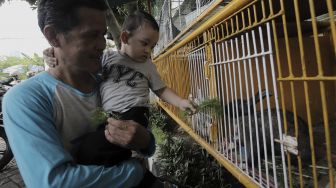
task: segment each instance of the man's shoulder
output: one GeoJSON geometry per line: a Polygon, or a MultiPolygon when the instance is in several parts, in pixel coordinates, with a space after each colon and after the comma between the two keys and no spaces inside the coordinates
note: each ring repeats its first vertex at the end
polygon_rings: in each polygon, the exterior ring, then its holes
{"type": "Polygon", "coordinates": [[[50,74],[45,71],[44,71],[26,80],[25,80],[21,83],[23,86],[30,87],[54,86],[58,83],[57,82],[56,79],[51,76],[50,74]]]}
{"type": "Polygon", "coordinates": [[[12,95],[18,97],[23,97],[36,96],[45,95],[52,92],[53,88],[55,88],[56,84],[56,82],[54,82],[49,74],[45,72],[40,73],[26,80],[22,81],[18,84],[16,85],[7,92],[8,95],[12,95]]]}

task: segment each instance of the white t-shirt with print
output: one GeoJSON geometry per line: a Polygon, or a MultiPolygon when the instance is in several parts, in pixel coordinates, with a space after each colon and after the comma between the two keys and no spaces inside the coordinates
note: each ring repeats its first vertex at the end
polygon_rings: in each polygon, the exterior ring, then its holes
{"type": "Polygon", "coordinates": [[[106,80],[100,84],[100,90],[103,108],[107,111],[124,112],[128,110],[133,107],[144,106],[149,106],[149,89],[156,91],[165,87],[165,85],[160,76],[155,66],[149,58],[145,63],[137,62],[133,60],[127,56],[123,55],[116,51],[110,50],[105,50],[102,61],[103,65],[103,71],[107,76],[106,80]]]}

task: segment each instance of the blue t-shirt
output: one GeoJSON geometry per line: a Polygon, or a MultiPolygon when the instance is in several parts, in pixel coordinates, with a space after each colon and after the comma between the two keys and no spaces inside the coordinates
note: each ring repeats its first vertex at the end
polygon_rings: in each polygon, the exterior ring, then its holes
{"type": "Polygon", "coordinates": [[[76,164],[71,155],[75,140],[86,133],[96,129],[91,124],[89,119],[99,103],[98,90],[89,94],[83,93],[62,82],[57,80],[48,73],[43,72],[17,85],[9,90],[5,96],[3,101],[4,123],[6,133],[12,150],[21,174],[25,183],[28,188],[47,187],[89,187],[102,188],[109,187],[114,188],[121,187],[123,188],[135,186],[140,182],[143,176],[143,172],[140,163],[132,159],[113,167],[108,167],[93,165],[88,166],[76,164]]]}

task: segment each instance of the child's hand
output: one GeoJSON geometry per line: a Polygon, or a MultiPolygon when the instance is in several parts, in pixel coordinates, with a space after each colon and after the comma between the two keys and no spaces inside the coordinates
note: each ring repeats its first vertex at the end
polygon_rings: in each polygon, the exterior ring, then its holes
{"type": "Polygon", "coordinates": [[[190,101],[185,99],[182,99],[179,104],[179,108],[184,111],[185,111],[189,114],[187,115],[191,115],[195,113],[196,113],[197,109],[197,105],[190,101]]]}
{"type": "Polygon", "coordinates": [[[49,47],[51,48],[48,48],[43,51],[43,55],[44,63],[48,65],[49,67],[53,68],[58,64],[57,60],[54,55],[54,51],[53,47],[49,47]]]}

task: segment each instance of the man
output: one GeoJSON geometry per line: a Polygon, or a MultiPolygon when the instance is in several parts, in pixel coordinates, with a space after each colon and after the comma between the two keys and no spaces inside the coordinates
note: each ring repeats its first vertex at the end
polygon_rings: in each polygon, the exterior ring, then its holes
{"type": "MultiPolygon", "coordinates": [[[[41,0],[38,6],[38,20],[40,28],[47,40],[54,48],[55,56],[58,60],[58,65],[54,68],[39,74],[12,88],[5,96],[3,103],[5,129],[20,172],[27,187],[115,187],[135,187],[143,177],[144,170],[137,160],[128,160],[110,168],[96,165],[87,166],[76,164],[72,156],[76,151],[78,140],[89,132],[97,129],[90,124],[90,117],[100,102],[95,74],[101,69],[100,58],[105,47],[105,41],[104,36],[106,32],[105,13],[106,8],[103,1],[95,0],[41,0]]],[[[120,121],[110,118],[106,127],[105,136],[111,142],[131,149],[140,151],[144,154],[150,155],[154,153],[155,141],[152,135],[143,127],[132,121],[120,121]]]]}

